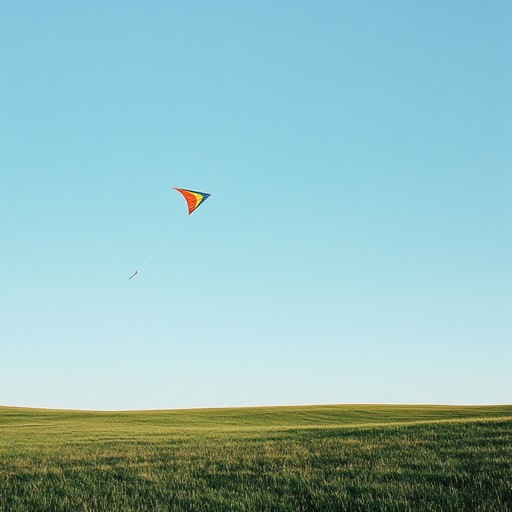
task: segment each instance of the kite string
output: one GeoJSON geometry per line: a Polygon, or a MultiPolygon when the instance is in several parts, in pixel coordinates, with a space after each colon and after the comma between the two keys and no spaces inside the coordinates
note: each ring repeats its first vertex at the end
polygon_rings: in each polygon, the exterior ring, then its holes
{"type": "Polygon", "coordinates": [[[152,250],[147,257],[137,268],[137,270],[141,269],[151,261],[162,247],[166,243],[170,237],[180,231],[183,226],[186,217],[182,216],[179,216],[169,230],[154,246],[152,250]]]}

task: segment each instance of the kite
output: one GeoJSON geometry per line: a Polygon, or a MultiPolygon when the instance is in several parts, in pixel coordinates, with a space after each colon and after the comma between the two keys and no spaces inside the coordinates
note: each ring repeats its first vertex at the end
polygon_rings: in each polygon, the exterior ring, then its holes
{"type": "MultiPolygon", "coordinates": [[[[184,197],[187,203],[188,211],[189,215],[203,203],[211,194],[173,187],[177,191],[184,197]]],[[[149,257],[145,260],[143,264],[139,266],[139,269],[146,265],[151,258],[153,257],[157,250],[162,244],[172,233],[176,231],[177,227],[178,226],[174,226],[171,230],[152,252],[149,257]]],[[[139,274],[138,270],[134,270],[136,271],[130,276],[128,280],[130,280],[139,274]]]]}
{"type": "Polygon", "coordinates": [[[181,193],[187,202],[188,210],[189,215],[203,203],[211,194],[184,189],[172,187],[177,191],[181,193]]]}

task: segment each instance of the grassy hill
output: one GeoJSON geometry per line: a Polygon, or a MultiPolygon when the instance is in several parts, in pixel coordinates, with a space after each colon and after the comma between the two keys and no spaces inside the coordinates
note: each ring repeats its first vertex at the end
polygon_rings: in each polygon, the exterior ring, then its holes
{"type": "Polygon", "coordinates": [[[309,510],[313,511],[396,510],[512,510],[512,406],[475,407],[368,405],[317,406],[116,412],[61,411],[0,407],[0,511],[75,510],[148,510],[249,511],[309,510]]]}

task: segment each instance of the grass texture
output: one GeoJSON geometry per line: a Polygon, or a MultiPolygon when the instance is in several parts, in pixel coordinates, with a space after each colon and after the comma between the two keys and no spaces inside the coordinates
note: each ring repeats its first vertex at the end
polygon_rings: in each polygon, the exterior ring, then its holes
{"type": "Polygon", "coordinates": [[[0,511],[416,511],[512,511],[512,406],[490,406],[486,407],[333,405],[317,406],[195,410],[114,412],[59,411],[0,407],[0,511]]]}

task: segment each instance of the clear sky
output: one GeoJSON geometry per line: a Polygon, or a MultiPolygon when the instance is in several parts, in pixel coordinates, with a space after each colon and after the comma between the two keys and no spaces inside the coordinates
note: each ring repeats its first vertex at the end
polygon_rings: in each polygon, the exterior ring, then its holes
{"type": "Polygon", "coordinates": [[[208,2],[3,1],[0,10],[0,404],[41,407],[120,409],[332,403],[512,403],[512,4],[507,1],[235,1],[208,2]],[[211,193],[211,197],[188,218],[184,200],[170,187],[182,187],[211,193]]]}

